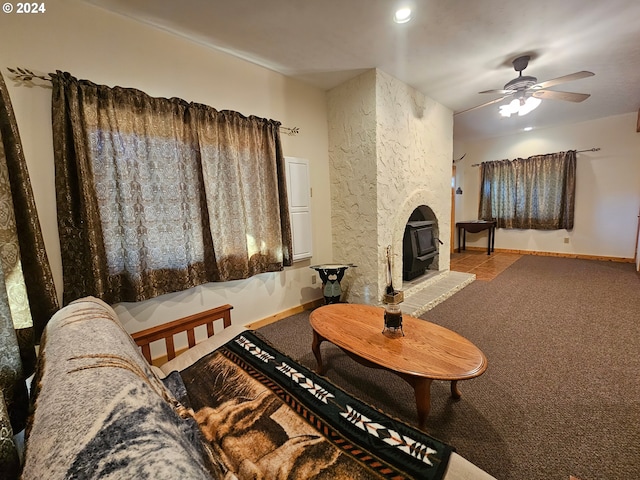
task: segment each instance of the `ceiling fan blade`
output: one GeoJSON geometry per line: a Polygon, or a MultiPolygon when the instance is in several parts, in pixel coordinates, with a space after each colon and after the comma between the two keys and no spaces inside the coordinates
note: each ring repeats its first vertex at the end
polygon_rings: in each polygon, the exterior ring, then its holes
{"type": "Polygon", "coordinates": [[[588,77],[595,75],[594,73],[587,71],[578,72],[560,77],[536,84],[530,87],[530,89],[542,89],[568,82],[588,77]]]}
{"type": "Polygon", "coordinates": [[[548,90],[539,90],[532,93],[534,97],[542,99],[561,100],[575,102],[581,102],[585,100],[590,97],[590,94],[577,93],[573,92],[568,92],[548,90]]]}
{"type": "Polygon", "coordinates": [[[517,92],[516,91],[516,90],[493,89],[495,90],[488,90],[479,92],[479,94],[494,94],[509,95],[517,92]]]}
{"type": "Polygon", "coordinates": [[[454,113],[454,116],[474,110],[482,108],[489,105],[497,103],[501,101],[509,95],[506,95],[502,97],[497,99],[493,100],[480,105],[473,107],[460,111],[454,113]]]}

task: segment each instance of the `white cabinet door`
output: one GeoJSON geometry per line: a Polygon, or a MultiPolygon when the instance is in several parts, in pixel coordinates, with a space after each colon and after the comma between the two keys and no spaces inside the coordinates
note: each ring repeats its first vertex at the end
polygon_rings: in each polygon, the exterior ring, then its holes
{"type": "Polygon", "coordinates": [[[293,261],[296,261],[312,257],[312,234],[311,211],[311,196],[309,166],[308,160],[294,157],[285,157],[287,184],[287,189],[293,241],[293,261]]]}

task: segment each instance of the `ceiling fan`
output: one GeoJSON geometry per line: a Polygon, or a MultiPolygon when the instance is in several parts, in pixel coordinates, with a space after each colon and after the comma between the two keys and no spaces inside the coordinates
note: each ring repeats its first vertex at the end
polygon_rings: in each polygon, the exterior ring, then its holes
{"type": "Polygon", "coordinates": [[[595,74],[588,71],[581,71],[542,82],[538,83],[537,78],[532,76],[523,76],[522,71],[527,68],[530,58],[528,54],[515,59],[512,63],[519,76],[505,84],[503,89],[486,90],[478,93],[483,94],[499,94],[503,96],[493,100],[477,106],[454,113],[456,115],[497,103],[512,95],[519,105],[524,105],[531,98],[541,99],[560,100],[575,102],[581,102],[590,97],[590,94],[549,90],[548,88],[564,83],[592,76],[595,74]]]}

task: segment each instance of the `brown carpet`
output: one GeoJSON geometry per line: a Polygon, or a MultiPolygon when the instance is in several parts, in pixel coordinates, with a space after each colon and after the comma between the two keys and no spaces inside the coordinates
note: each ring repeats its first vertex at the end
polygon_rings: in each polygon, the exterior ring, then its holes
{"type": "MultiPolygon", "coordinates": [[[[473,341],[487,355],[489,366],[484,376],[458,384],[463,396],[458,402],[449,397],[449,384],[435,381],[432,386],[432,407],[426,430],[432,435],[454,446],[459,453],[500,480],[566,480],[572,475],[584,480],[640,479],[640,290],[640,277],[631,264],[548,257],[523,256],[491,282],[474,282],[421,317],[454,330],[473,341]]],[[[330,380],[367,402],[409,423],[416,424],[416,413],[412,389],[393,374],[360,366],[335,347],[326,343],[322,346],[330,380]]],[[[306,312],[259,329],[260,333],[284,352],[312,369],[316,361],[310,351],[311,333],[306,312]]]]}

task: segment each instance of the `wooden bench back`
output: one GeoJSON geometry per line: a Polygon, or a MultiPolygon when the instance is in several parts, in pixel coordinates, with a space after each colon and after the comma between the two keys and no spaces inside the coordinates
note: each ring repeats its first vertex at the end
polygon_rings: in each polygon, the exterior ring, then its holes
{"type": "Polygon", "coordinates": [[[196,345],[195,332],[195,328],[202,325],[206,325],[207,331],[207,336],[210,337],[214,335],[214,321],[223,319],[223,328],[228,328],[231,324],[231,305],[226,304],[221,306],[186,317],[161,325],[140,331],[131,335],[137,345],[141,347],[142,353],[148,362],[152,364],[150,343],[164,339],[168,361],[176,357],[174,342],[175,335],[186,331],[189,349],[196,345]]]}

